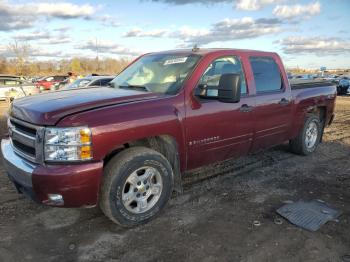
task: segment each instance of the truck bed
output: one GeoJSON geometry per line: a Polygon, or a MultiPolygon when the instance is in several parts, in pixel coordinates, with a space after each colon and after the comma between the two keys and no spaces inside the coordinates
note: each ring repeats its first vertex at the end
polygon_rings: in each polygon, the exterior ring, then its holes
{"type": "Polygon", "coordinates": [[[321,80],[301,80],[295,79],[297,80],[290,80],[290,85],[292,90],[310,88],[321,87],[330,86],[334,86],[335,84],[329,81],[321,80]]]}

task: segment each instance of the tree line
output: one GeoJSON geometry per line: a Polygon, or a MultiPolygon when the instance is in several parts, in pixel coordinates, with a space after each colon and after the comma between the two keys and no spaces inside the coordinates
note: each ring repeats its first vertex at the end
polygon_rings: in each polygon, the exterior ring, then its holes
{"type": "Polygon", "coordinates": [[[12,58],[0,57],[0,74],[6,74],[24,76],[38,76],[53,75],[57,74],[61,75],[65,75],[69,72],[72,72],[78,75],[85,75],[94,73],[99,74],[115,75],[121,71],[131,60],[120,58],[122,59],[114,59],[110,58],[100,59],[97,57],[94,59],[75,57],[76,58],[67,59],[44,61],[36,61],[29,56],[30,49],[31,47],[26,43],[21,43],[17,41],[14,41],[8,45],[8,51],[12,54],[12,58]]]}

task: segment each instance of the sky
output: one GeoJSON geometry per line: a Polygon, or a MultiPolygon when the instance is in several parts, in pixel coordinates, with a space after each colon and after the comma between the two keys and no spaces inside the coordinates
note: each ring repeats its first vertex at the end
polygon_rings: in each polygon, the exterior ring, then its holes
{"type": "Polygon", "coordinates": [[[324,66],[328,68],[350,68],[350,0],[192,0],[132,0],[98,1],[92,0],[22,1],[0,0],[0,57],[14,57],[7,46],[12,42],[27,43],[30,47],[30,58],[34,60],[69,59],[73,57],[102,58],[124,58],[131,59],[143,53],[184,48],[192,48],[195,44],[200,48],[238,48],[271,51],[279,53],[287,67],[296,67],[316,69],[324,66]]]}

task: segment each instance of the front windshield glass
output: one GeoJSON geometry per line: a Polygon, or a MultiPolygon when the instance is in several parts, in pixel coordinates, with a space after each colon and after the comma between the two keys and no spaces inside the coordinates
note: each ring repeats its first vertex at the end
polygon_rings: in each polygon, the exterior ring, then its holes
{"type": "Polygon", "coordinates": [[[77,88],[81,88],[84,87],[92,81],[91,79],[81,78],[76,80],[72,83],[65,86],[65,89],[77,88]]]}
{"type": "Polygon", "coordinates": [[[119,88],[140,89],[138,90],[153,92],[171,94],[175,94],[181,87],[188,74],[192,72],[200,57],[199,55],[194,55],[160,54],[150,54],[142,57],[123,71],[110,83],[112,87],[119,88]]]}

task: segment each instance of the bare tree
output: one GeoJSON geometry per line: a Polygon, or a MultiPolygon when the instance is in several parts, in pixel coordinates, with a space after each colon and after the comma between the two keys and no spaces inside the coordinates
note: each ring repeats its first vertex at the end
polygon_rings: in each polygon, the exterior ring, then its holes
{"type": "Polygon", "coordinates": [[[16,40],[12,40],[14,41],[8,45],[8,48],[10,52],[12,52],[15,58],[16,64],[16,74],[18,75],[22,75],[26,74],[26,65],[29,55],[30,50],[30,46],[28,43],[24,42],[20,42],[16,40]]]}

